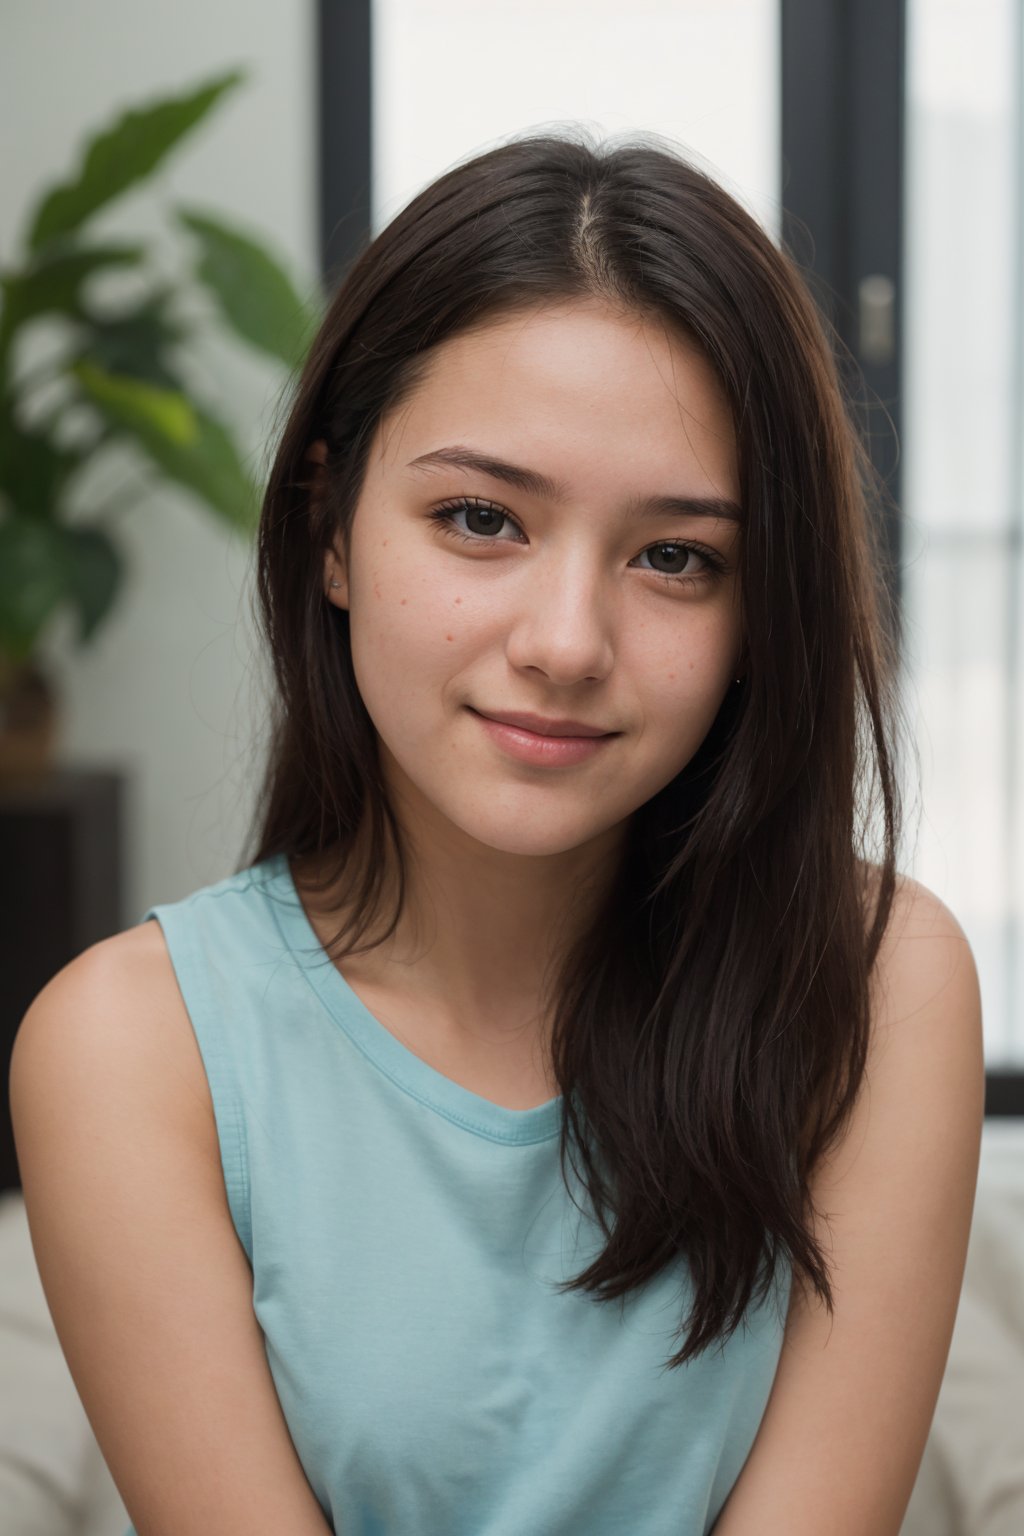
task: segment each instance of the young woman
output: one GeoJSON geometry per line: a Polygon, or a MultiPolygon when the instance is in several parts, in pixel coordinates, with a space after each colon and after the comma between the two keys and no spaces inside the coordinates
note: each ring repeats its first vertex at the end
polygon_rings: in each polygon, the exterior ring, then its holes
{"type": "Polygon", "coordinates": [[[339,287],[300,378],[267,488],[258,541],[258,595],[276,686],[267,773],[250,847],[237,871],[84,952],[46,986],[21,1024],[12,1072],[12,1102],[33,1245],[68,1366],[139,1536],[378,1536],[897,1536],[912,1489],[945,1366],[965,1262],[984,1105],[977,969],[959,922],[927,888],[897,873],[899,689],[874,484],[823,324],[794,262],[712,179],[648,136],[599,148],[580,137],[526,136],[458,165],[417,196],[359,257],[339,287]]]}

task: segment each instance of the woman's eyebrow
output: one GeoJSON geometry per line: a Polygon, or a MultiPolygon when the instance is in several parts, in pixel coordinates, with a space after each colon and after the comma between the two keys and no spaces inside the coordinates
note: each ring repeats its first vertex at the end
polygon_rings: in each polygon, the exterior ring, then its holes
{"type": "MultiPolygon", "coordinates": [[[[439,448],[409,461],[407,468],[453,467],[486,475],[510,485],[530,495],[557,503],[567,502],[570,492],[564,482],[554,480],[534,470],[512,464],[497,457],[461,444],[439,448]]],[[[627,517],[640,518],[669,515],[700,516],[743,522],[743,511],[737,503],[727,498],[664,494],[632,498],[625,508],[627,517]]]]}

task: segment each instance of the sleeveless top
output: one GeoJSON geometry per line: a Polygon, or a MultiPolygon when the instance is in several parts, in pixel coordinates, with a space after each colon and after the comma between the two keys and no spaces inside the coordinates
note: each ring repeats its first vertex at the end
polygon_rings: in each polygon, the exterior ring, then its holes
{"type": "Polygon", "coordinates": [[[347,1536],[707,1536],[751,1449],[776,1372],[793,1274],[784,1254],[765,1302],[752,1304],[732,1337],[679,1368],[663,1370],[691,1296],[683,1262],[617,1301],[556,1289],[598,1255],[604,1244],[583,1184],[569,1193],[558,1162],[561,1097],[522,1111],[500,1106],[446,1077],[412,1052],[369,1011],[330,959],[304,912],[285,855],[277,855],[173,902],[151,906],[142,918],[159,920],[208,1076],[231,1218],[253,1272],[252,1298],[274,1383],[301,1465],[332,1529],[347,1536]]]}

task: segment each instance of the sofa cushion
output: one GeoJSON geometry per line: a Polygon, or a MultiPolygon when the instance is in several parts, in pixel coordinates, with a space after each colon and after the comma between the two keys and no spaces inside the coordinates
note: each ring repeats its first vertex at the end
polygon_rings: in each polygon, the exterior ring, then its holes
{"type": "Polygon", "coordinates": [[[83,1408],[57,1338],[35,1262],[24,1203],[20,1191],[5,1191],[0,1197],[0,1506],[5,1536],[121,1536],[130,1523],[83,1408]]]}

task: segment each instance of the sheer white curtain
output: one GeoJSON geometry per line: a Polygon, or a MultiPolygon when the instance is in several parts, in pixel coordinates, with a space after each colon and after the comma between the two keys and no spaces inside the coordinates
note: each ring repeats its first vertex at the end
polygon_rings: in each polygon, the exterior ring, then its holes
{"type": "Polygon", "coordinates": [[[1022,209],[1020,119],[1021,40],[1019,0],[908,0],[908,45],[903,467],[906,685],[916,711],[923,808],[912,872],[941,895],[961,919],[977,959],[982,988],[987,1054],[992,1066],[1024,1062],[1024,656],[1021,441],[1022,279],[1020,229],[1022,209]]]}

